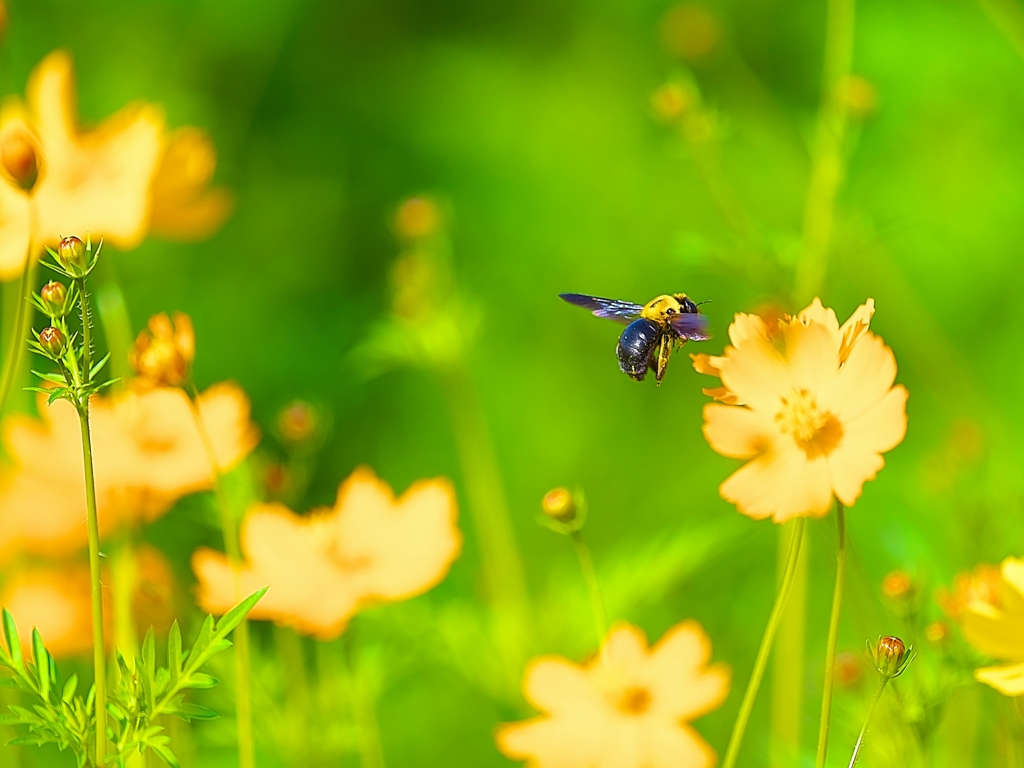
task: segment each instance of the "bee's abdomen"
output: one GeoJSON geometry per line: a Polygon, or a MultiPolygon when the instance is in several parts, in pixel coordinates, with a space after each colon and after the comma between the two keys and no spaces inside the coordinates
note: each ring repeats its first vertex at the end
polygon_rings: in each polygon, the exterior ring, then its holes
{"type": "Polygon", "coordinates": [[[624,330],[620,337],[616,351],[621,370],[635,380],[642,381],[646,375],[652,354],[656,348],[661,334],[659,327],[652,321],[642,318],[634,321],[624,330]]]}

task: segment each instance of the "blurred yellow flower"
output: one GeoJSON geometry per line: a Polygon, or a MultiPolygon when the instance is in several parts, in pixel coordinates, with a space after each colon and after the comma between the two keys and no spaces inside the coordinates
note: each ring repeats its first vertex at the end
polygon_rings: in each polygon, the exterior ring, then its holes
{"type": "Polygon", "coordinates": [[[190,317],[184,313],[176,312],[172,320],[165,312],[155,315],[148,320],[148,329],[141,331],[129,352],[129,363],[143,385],[177,387],[188,381],[195,354],[195,339],[194,328],[190,317]]]}
{"type": "Polygon", "coordinates": [[[940,588],[937,596],[937,602],[950,618],[957,620],[968,606],[975,602],[986,603],[998,609],[1001,605],[1002,583],[1001,568],[991,564],[979,564],[972,571],[958,574],[954,580],[952,592],[940,588]]]}
{"type": "Polygon", "coordinates": [[[833,494],[848,507],[858,499],[864,482],[873,478],[884,464],[883,454],[898,445],[905,435],[907,390],[901,385],[893,386],[897,365],[891,350],[867,328],[874,309],[872,300],[859,308],[841,328],[833,311],[816,300],[795,317],[784,317],[772,324],[755,315],[737,314],[728,332],[732,343],[720,357],[693,355],[695,369],[721,378],[723,386],[706,392],[722,403],[704,406],[704,435],[713,449],[725,456],[750,460],[722,484],[719,492],[748,516],[758,519],[770,517],[780,523],[797,516],[825,516],[831,506],[833,494]]]}
{"type": "MultiPolygon", "coordinates": [[[[0,592],[0,607],[7,608],[15,619],[23,649],[31,654],[31,629],[38,628],[48,650],[58,659],[89,654],[92,649],[91,598],[89,568],[86,562],[56,567],[36,566],[18,572],[6,580],[0,592]]],[[[141,635],[153,626],[158,633],[166,632],[174,618],[174,583],[172,570],[165,557],[155,548],[143,546],[134,551],[136,575],[132,603],[136,631],[141,635]]],[[[104,615],[108,630],[104,635],[112,641],[110,593],[104,590],[104,615]]],[[[110,584],[110,576],[104,567],[103,583],[110,584]]]]}
{"type": "Polygon", "coordinates": [[[602,652],[582,667],[558,656],[537,658],[529,667],[524,678],[524,693],[531,704],[544,713],[540,718],[502,726],[495,737],[499,748],[509,758],[528,761],[535,768],[596,768],[603,765],[618,768],[703,768],[715,764],[716,753],[688,723],[720,706],[728,695],[730,676],[728,668],[720,664],[708,665],[711,655],[710,641],[698,623],[688,620],[673,627],[651,649],[642,630],[626,623],[611,629],[602,652]]]}
{"type": "Polygon", "coordinates": [[[30,243],[37,254],[43,244],[53,245],[67,232],[95,232],[120,249],[131,249],[140,243],[151,226],[162,234],[196,238],[211,233],[230,212],[230,197],[223,190],[204,191],[216,162],[213,150],[203,135],[191,128],[167,136],[162,110],[153,104],[137,103],[125,107],[90,131],[79,130],[73,66],[69,52],[54,51],[35,67],[26,87],[26,103],[9,98],[0,112],[0,136],[30,137],[38,146],[37,177],[30,186],[18,181],[15,145],[8,163],[6,150],[0,158],[8,172],[0,177],[0,280],[11,279],[22,271],[30,243]]]}
{"type": "MultiPolygon", "coordinates": [[[[270,590],[250,614],[250,618],[270,620],[324,640],[340,636],[352,615],[372,603],[400,601],[428,591],[443,579],[461,547],[461,535],[456,524],[457,509],[454,491],[446,478],[416,482],[397,500],[391,488],[364,466],[357,469],[340,487],[335,507],[301,517],[279,504],[256,505],[249,511],[242,525],[241,544],[246,562],[239,571],[240,591],[245,594],[269,584],[270,590]]],[[[221,615],[237,603],[234,571],[225,554],[202,548],[194,554],[192,564],[199,581],[198,601],[204,610],[221,615]]]]}
{"type": "MultiPolygon", "coordinates": [[[[91,414],[100,531],[107,534],[121,523],[153,519],[164,513],[182,496],[213,488],[212,468],[186,396],[180,389],[161,388],[146,390],[131,390],[93,399],[91,414]]],[[[84,481],[80,427],[74,407],[62,399],[47,407],[43,396],[39,402],[40,420],[16,413],[6,418],[1,429],[4,447],[14,465],[0,468],[0,562],[19,551],[53,555],[72,552],[87,542],[84,481]]],[[[220,468],[226,470],[238,464],[258,443],[258,432],[249,420],[249,401],[235,384],[223,383],[211,387],[199,396],[199,408],[211,435],[220,468]]]]}
{"type": "Polygon", "coordinates": [[[975,672],[975,678],[1008,696],[1024,696],[1024,560],[1009,557],[1002,563],[1000,589],[998,596],[983,592],[970,601],[958,617],[964,636],[980,652],[1009,663],[1003,665],[979,668],[975,672]]]}

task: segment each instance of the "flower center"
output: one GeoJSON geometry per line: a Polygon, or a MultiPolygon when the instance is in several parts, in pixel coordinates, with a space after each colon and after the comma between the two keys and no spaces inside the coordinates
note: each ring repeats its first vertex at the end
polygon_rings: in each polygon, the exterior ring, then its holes
{"type": "Polygon", "coordinates": [[[795,388],[789,396],[781,398],[781,408],[773,419],[783,433],[791,435],[798,447],[806,453],[808,458],[816,458],[827,455],[837,447],[843,435],[842,425],[836,417],[828,411],[819,408],[814,395],[804,388],[795,388]]]}
{"type": "Polygon", "coordinates": [[[631,715],[640,715],[647,711],[651,702],[651,695],[647,689],[639,687],[633,687],[625,690],[619,699],[618,704],[619,709],[624,712],[631,715]]]}

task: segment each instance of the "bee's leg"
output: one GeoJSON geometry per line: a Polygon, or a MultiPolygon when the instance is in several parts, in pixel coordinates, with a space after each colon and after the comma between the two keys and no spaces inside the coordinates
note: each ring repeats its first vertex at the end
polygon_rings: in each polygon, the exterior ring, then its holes
{"type": "Polygon", "coordinates": [[[667,369],[669,359],[673,350],[673,340],[668,333],[661,336],[656,375],[656,381],[659,386],[667,369]]]}

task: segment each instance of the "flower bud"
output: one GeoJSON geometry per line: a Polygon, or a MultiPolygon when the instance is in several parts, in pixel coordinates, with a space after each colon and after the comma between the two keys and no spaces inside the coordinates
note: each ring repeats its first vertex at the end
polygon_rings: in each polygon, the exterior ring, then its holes
{"type": "Polygon", "coordinates": [[[75,236],[69,236],[61,239],[57,251],[58,260],[67,271],[77,276],[84,275],[88,269],[88,255],[85,244],[81,239],[75,236]]]}
{"type": "Polygon", "coordinates": [[[949,632],[948,626],[945,622],[939,621],[935,621],[928,625],[925,630],[925,635],[929,642],[936,644],[941,644],[948,638],[949,632]]]}
{"type": "Polygon", "coordinates": [[[695,104],[696,98],[691,90],[676,82],[669,82],[658,88],[651,96],[651,106],[656,116],[664,122],[671,123],[683,117],[695,104]]]}
{"type": "Polygon", "coordinates": [[[910,650],[907,649],[902,640],[894,636],[887,636],[879,639],[875,650],[874,659],[879,674],[886,678],[893,678],[899,676],[909,662],[910,650]]]}
{"type": "Polygon", "coordinates": [[[542,510],[545,515],[560,522],[567,523],[574,521],[577,515],[577,506],[571,492],[564,488],[559,487],[550,491],[543,497],[541,505],[542,510]]]}
{"type": "Polygon", "coordinates": [[[40,292],[40,296],[41,302],[47,313],[51,318],[60,317],[65,314],[65,305],[67,298],[67,292],[66,288],[62,283],[55,281],[51,281],[44,285],[40,292]]]}
{"type": "Polygon", "coordinates": [[[442,222],[441,212],[437,204],[432,199],[421,197],[413,197],[403,202],[396,213],[395,222],[395,227],[399,235],[406,240],[417,240],[428,237],[438,231],[442,222]]]}
{"type": "Polygon", "coordinates": [[[39,336],[39,343],[45,352],[55,359],[62,356],[66,348],[67,341],[65,336],[60,329],[51,326],[43,329],[39,336]]]}
{"type": "Polygon", "coordinates": [[[283,441],[292,444],[300,444],[305,442],[315,435],[319,427],[319,421],[316,408],[310,403],[301,400],[297,400],[288,404],[279,414],[277,420],[277,428],[283,441]]]}
{"type": "Polygon", "coordinates": [[[7,175],[23,190],[28,192],[33,189],[38,178],[39,166],[37,147],[33,137],[23,125],[19,124],[5,130],[0,138],[0,164],[7,175]]]}
{"type": "Polygon", "coordinates": [[[858,684],[861,680],[863,676],[863,661],[861,655],[847,651],[836,655],[835,660],[835,681],[840,686],[849,688],[858,684]]]}

